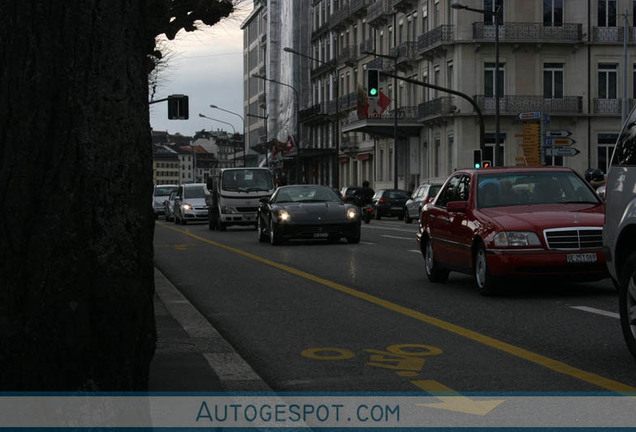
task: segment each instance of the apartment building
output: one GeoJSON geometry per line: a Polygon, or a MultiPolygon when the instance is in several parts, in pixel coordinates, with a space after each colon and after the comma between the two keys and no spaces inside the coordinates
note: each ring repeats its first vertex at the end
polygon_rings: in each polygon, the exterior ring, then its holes
{"type": "MultiPolygon", "coordinates": [[[[335,149],[338,157],[322,161],[325,165],[337,163],[337,167],[317,166],[331,175],[308,180],[329,184],[356,185],[368,178],[376,189],[395,186],[409,190],[424,180],[444,180],[453,170],[473,165],[473,150],[482,148],[483,158],[494,162],[497,147],[497,165],[542,164],[568,166],[582,173],[587,167],[598,167],[605,171],[625,112],[633,105],[636,94],[636,32],[634,26],[635,0],[462,0],[460,9],[449,0],[312,0],[307,21],[311,24],[310,47],[304,54],[313,59],[308,67],[309,99],[299,112],[307,145],[335,149]],[[370,68],[392,76],[381,75],[380,90],[390,102],[382,112],[368,110],[365,76],[370,68]]],[[[274,109],[265,103],[267,113],[274,109]]]]}

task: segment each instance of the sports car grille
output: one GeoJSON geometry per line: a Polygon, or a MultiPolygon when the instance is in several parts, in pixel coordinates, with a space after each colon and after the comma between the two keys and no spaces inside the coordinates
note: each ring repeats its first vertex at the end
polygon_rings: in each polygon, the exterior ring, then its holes
{"type": "Polygon", "coordinates": [[[585,249],[598,248],[602,247],[602,228],[562,228],[560,229],[552,229],[544,231],[545,238],[549,249],[585,249]]]}

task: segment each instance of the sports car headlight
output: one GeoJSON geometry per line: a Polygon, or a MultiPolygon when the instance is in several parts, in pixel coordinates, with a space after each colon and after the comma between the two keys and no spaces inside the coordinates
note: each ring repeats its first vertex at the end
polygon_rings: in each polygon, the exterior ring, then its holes
{"type": "Polygon", "coordinates": [[[347,218],[350,220],[356,219],[358,217],[358,213],[357,210],[353,209],[348,209],[346,215],[347,213],[347,218]]]}
{"type": "Polygon", "coordinates": [[[187,211],[192,209],[192,206],[188,203],[184,203],[181,205],[182,209],[187,211]]]}
{"type": "Polygon", "coordinates": [[[537,235],[533,232],[510,231],[508,232],[500,232],[496,234],[494,238],[494,242],[495,246],[500,247],[512,247],[535,246],[540,246],[541,244],[539,239],[537,235]]]}
{"type": "Polygon", "coordinates": [[[280,210],[277,215],[278,220],[281,222],[288,222],[290,219],[290,214],[285,210],[280,210]]]}

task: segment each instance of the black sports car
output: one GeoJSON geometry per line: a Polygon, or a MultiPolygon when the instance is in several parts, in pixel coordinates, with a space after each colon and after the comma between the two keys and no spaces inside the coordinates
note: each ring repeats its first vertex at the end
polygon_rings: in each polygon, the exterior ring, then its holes
{"type": "Polygon", "coordinates": [[[257,216],[258,226],[258,240],[262,242],[269,240],[272,245],[279,244],[288,239],[315,239],[338,240],[344,237],[350,243],[358,243],[360,239],[360,210],[354,205],[345,203],[331,187],[317,185],[291,185],[279,187],[270,198],[263,198],[260,203],[257,216]]]}

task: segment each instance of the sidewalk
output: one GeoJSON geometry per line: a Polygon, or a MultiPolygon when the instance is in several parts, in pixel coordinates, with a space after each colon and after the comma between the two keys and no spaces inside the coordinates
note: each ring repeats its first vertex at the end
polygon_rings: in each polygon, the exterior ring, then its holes
{"type": "Polygon", "coordinates": [[[155,268],[155,292],[154,302],[157,331],[157,346],[150,368],[150,376],[149,391],[157,392],[236,391],[272,391],[267,385],[229,344],[159,270],[155,268]]]}

